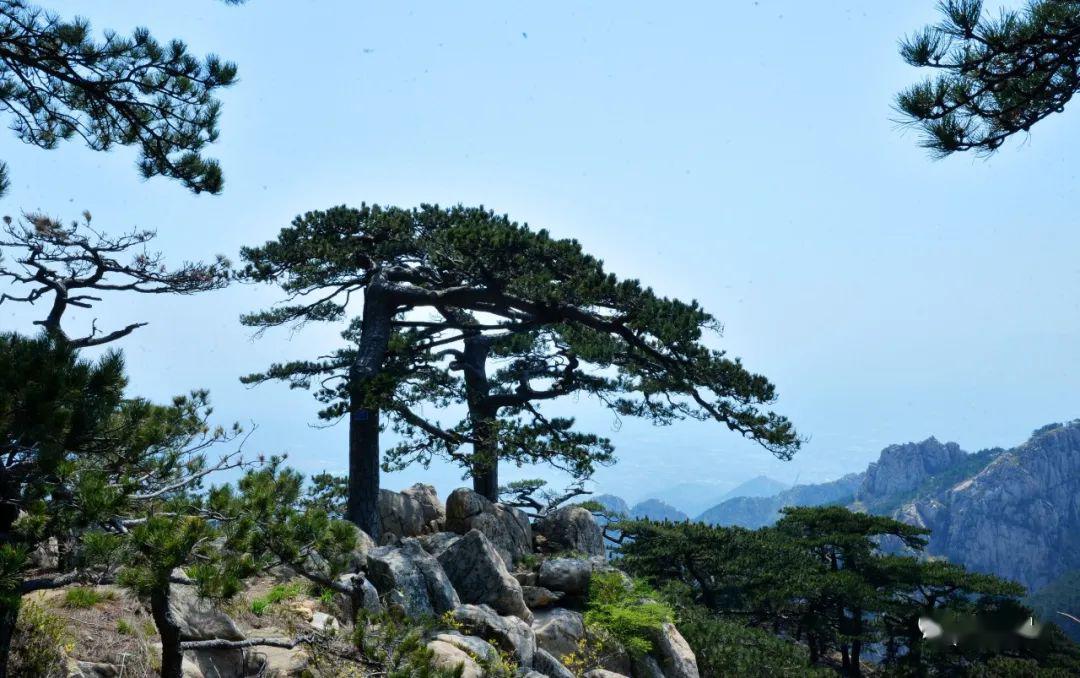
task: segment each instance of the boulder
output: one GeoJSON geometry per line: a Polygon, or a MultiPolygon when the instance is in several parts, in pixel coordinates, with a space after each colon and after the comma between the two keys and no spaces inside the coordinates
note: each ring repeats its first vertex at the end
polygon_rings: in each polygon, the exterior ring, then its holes
{"type": "Polygon", "coordinates": [[[29,555],[30,564],[36,569],[43,570],[54,570],[58,568],[59,564],[59,549],[58,540],[54,537],[49,537],[38,545],[29,555]]]}
{"type": "Polygon", "coordinates": [[[310,623],[314,629],[327,632],[340,630],[340,625],[336,618],[324,612],[318,611],[313,613],[310,623]]]}
{"type": "Polygon", "coordinates": [[[65,672],[61,674],[66,678],[115,678],[120,676],[120,669],[116,665],[108,663],[81,661],[69,658],[65,668],[65,672]]]}
{"type": "Polygon", "coordinates": [[[349,572],[357,572],[363,568],[366,564],[367,554],[376,547],[374,540],[365,532],[355,525],[348,523],[354,532],[356,541],[356,544],[351,553],[348,566],[349,572]]]}
{"type": "Polygon", "coordinates": [[[467,605],[456,606],[452,614],[454,618],[465,630],[497,645],[505,652],[511,653],[522,667],[531,667],[536,648],[535,636],[529,625],[516,616],[499,616],[493,609],[486,605],[467,605]]]}
{"type": "Polygon", "coordinates": [[[519,571],[512,574],[519,582],[523,586],[537,586],[538,582],[538,576],[537,572],[531,571],[525,571],[523,572],[519,571]]]}
{"type": "Polygon", "coordinates": [[[494,646],[482,639],[474,636],[467,636],[457,632],[444,632],[436,635],[434,639],[450,644],[466,652],[471,656],[484,660],[494,659],[497,655],[497,651],[494,646]]]}
{"type": "Polygon", "coordinates": [[[583,553],[590,556],[605,556],[603,534],[590,511],[579,506],[564,506],[539,519],[534,526],[535,533],[545,539],[545,549],[549,552],[571,551],[583,553]]]}
{"type": "Polygon", "coordinates": [[[541,565],[538,575],[539,585],[555,591],[560,591],[573,596],[584,596],[587,592],[594,564],[587,560],[568,558],[555,558],[544,561],[541,565]]]}
{"type": "Polygon", "coordinates": [[[270,678],[298,678],[311,675],[307,655],[304,649],[300,647],[291,649],[263,646],[247,649],[245,672],[244,676],[256,676],[270,678]]]}
{"type": "Polygon", "coordinates": [[[666,678],[658,661],[650,655],[641,655],[633,658],[632,663],[632,676],[635,678],[666,678]]]}
{"type": "Polygon", "coordinates": [[[368,554],[367,565],[368,577],[379,593],[397,601],[409,616],[418,616],[442,613],[454,609],[460,602],[456,591],[437,560],[421,548],[415,539],[405,538],[399,546],[385,546],[374,549],[368,554]],[[393,591],[396,595],[390,596],[393,591]]]}
{"type": "Polygon", "coordinates": [[[480,530],[492,543],[509,568],[524,556],[532,552],[533,538],[531,526],[527,516],[520,510],[494,503],[481,495],[467,488],[459,488],[448,496],[446,504],[446,530],[464,535],[474,528],[480,530]]]}
{"type": "Polygon", "coordinates": [[[558,604],[566,595],[562,592],[554,592],[546,588],[536,586],[522,585],[522,593],[525,604],[530,610],[533,610],[552,607],[558,604]]]}
{"type": "Polygon", "coordinates": [[[418,483],[400,493],[387,490],[380,490],[378,505],[384,536],[402,538],[434,533],[442,530],[445,519],[445,512],[433,486],[418,483]]]}
{"type": "Polygon", "coordinates": [[[584,678],[629,678],[629,676],[619,673],[602,669],[594,669],[584,674],[584,678]]]}
{"type": "Polygon", "coordinates": [[[551,678],[575,678],[575,674],[568,669],[555,657],[545,650],[538,648],[534,654],[533,667],[538,671],[551,678]]]}
{"type": "Polygon", "coordinates": [[[460,678],[483,678],[483,672],[480,666],[467,652],[452,644],[437,639],[429,642],[426,647],[433,652],[432,666],[437,669],[447,671],[453,671],[461,667],[460,678]]]}
{"type": "Polygon", "coordinates": [[[417,538],[421,545],[427,552],[434,556],[439,556],[442,552],[456,541],[461,538],[458,534],[451,532],[439,532],[424,536],[417,538]]]}
{"type": "Polygon", "coordinates": [[[665,678],[700,678],[696,657],[689,645],[675,626],[670,623],[664,623],[654,637],[656,654],[659,655],[665,678]]]}
{"type": "Polygon", "coordinates": [[[438,556],[438,560],[452,583],[462,603],[487,604],[501,615],[515,615],[529,623],[533,616],[524,602],[521,586],[507,570],[503,561],[489,540],[478,530],[474,529],[453,543],[438,556]]]}
{"type": "MultiPolygon", "coordinates": [[[[346,574],[338,578],[337,582],[353,589],[359,588],[355,595],[359,607],[370,613],[376,614],[382,610],[382,606],[377,589],[363,574],[346,574]]],[[[340,611],[340,621],[351,624],[355,618],[357,612],[354,608],[354,595],[349,595],[342,592],[335,592],[333,598],[336,609],[340,611]]]]}
{"type": "Polygon", "coordinates": [[[170,587],[169,608],[179,627],[182,640],[209,640],[213,639],[234,640],[244,640],[244,635],[233,620],[208,599],[200,598],[193,586],[175,584],[170,587]]]}
{"type": "Polygon", "coordinates": [[[532,626],[537,646],[545,650],[560,659],[577,651],[579,643],[586,635],[583,617],[580,613],[561,608],[555,608],[550,610],[539,611],[535,615],[532,626]]]}
{"type": "MultiPolygon", "coordinates": [[[[201,650],[184,652],[184,665],[189,661],[199,672],[194,675],[206,678],[240,678],[245,676],[245,655],[243,649],[220,649],[216,650],[201,650]]],[[[182,671],[187,675],[188,670],[182,667],[182,671]]]]}

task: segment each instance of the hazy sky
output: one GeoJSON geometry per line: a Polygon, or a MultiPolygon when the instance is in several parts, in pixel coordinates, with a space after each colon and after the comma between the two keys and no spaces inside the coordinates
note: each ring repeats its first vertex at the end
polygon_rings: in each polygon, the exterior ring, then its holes
{"type": "MultiPolygon", "coordinates": [[[[211,152],[226,169],[226,189],[221,196],[193,196],[174,181],[139,179],[130,148],[100,155],[70,143],[55,151],[36,150],[0,134],[0,156],[10,164],[12,191],[0,204],[3,213],[38,210],[69,219],[87,208],[102,229],[156,228],[170,260],[205,258],[269,239],[298,212],[363,201],[410,206],[423,202],[481,204],[582,243],[619,275],[640,278],[664,295],[698,299],[727,326],[722,346],[778,384],[778,406],[810,440],[794,461],[782,464],[714,423],[655,428],[627,421],[616,431],[611,416],[591,402],[565,404],[587,428],[612,436],[622,461],[598,474],[600,489],[639,499],[655,487],[690,481],[729,485],[763,472],[781,480],[820,481],[862,469],[885,445],[934,435],[969,448],[1017,444],[1042,423],[1080,417],[1080,191],[1080,110],[1055,115],[987,161],[966,156],[933,162],[895,122],[893,94],[923,75],[901,63],[895,47],[901,35],[937,19],[933,0],[903,2],[443,3],[252,0],[240,8],[208,0],[155,2],[47,2],[65,16],[87,11],[97,29],[148,26],[158,38],[182,37],[196,53],[215,52],[239,63],[240,82],[223,95],[222,136],[211,152]]],[[[275,383],[248,390],[236,378],[276,360],[317,355],[338,344],[336,327],[275,332],[255,341],[236,317],[279,298],[272,288],[240,287],[195,298],[124,298],[97,309],[100,327],[146,319],[152,323],[124,342],[135,393],[161,398],[197,387],[210,387],[221,420],[258,423],[250,450],[284,453],[304,472],[345,469],[346,428],[314,429],[316,401],[275,383]]],[[[398,487],[423,479],[448,489],[458,481],[455,469],[439,468],[389,475],[383,486],[398,487]]],[[[0,308],[3,328],[28,329],[28,310],[5,305],[0,308]]]]}

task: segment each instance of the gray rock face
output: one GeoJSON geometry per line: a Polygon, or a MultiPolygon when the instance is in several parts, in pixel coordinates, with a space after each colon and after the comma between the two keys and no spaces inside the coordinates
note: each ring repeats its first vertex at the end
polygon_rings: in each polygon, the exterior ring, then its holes
{"type": "Polygon", "coordinates": [[[521,585],[507,570],[503,561],[489,540],[478,530],[474,529],[455,541],[438,555],[438,561],[449,578],[462,602],[488,605],[501,615],[514,615],[528,622],[532,620],[532,614],[524,602],[521,585]]]}
{"type": "Polygon", "coordinates": [[[650,655],[641,655],[633,659],[632,664],[632,675],[636,678],[666,678],[658,661],[650,655]]]}
{"type": "Polygon", "coordinates": [[[864,478],[856,494],[857,499],[869,504],[915,490],[928,478],[945,470],[964,460],[967,455],[956,443],[941,443],[932,437],[920,443],[908,443],[886,447],[880,454],[878,461],[869,465],[864,478]]]}
{"type": "Polygon", "coordinates": [[[450,532],[440,532],[424,536],[417,538],[423,548],[432,555],[438,557],[442,552],[456,541],[462,537],[458,534],[450,532]]]}
{"type": "Polygon", "coordinates": [[[576,551],[592,556],[603,556],[605,551],[602,531],[591,513],[580,506],[565,506],[554,511],[537,521],[534,527],[535,533],[546,540],[546,550],[550,552],[567,551],[576,551]]]}
{"type": "Polygon", "coordinates": [[[537,649],[533,661],[533,667],[538,671],[550,678],[575,678],[575,674],[565,667],[558,659],[548,652],[542,649],[537,649]]]}
{"type": "Polygon", "coordinates": [[[537,612],[532,624],[532,628],[536,638],[537,645],[559,659],[573,653],[577,650],[579,641],[585,637],[586,632],[582,614],[561,607],[537,612]]]}
{"type": "Polygon", "coordinates": [[[452,584],[437,560],[421,548],[415,539],[405,538],[399,547],[386,546],[373,549],[368,555],[368,577],[381,595],[396,591],[398,595],[394,596],[408,615],[440,614],[456,607],[460,601],[452,584]]]}
{"type": "Polygon", "coordinates": [[[204,650],[184,652],[184,665],[189,661],[198,671],[200,676],[218,678],[239,678],[245,675],[245,669],[246,661],[244,651],[240,649],[222,649],[218,650],[204,650]]]}
{"type": "Polygon", "coordinates": [[[504,651],[512,654],[522,667],[531,667],[536,649],[536,640],[531,627],[519,618],[512,616],[499,616],[491,607],[484,605],[460,605],[453,610],[453,617],[469,632],[497,645],[504,651]]]}
{"type": "Polygon", "coordinates": [[[464,650],[450,643],[437,639],[429,642],[426,647],[433,652],[432,665],[436,669],[450,671],[461,668],[461,678],[483,678],[483,671],[477,662],[464,650]]]}
{"type": "Polygon", "coordinates": [[[445,511],[433,486],[418,483],[400,493],[387,490],[380,490],[378,505],[384,535],[398,538],[413,537],[442,531],[445,521],[445,511]]]}
{"type": "Polygon", "coordinates": [[[594,565],[591,561],[578,559],[564,558],[555,558],[543,561],[538,574],[539,585],[555,591],[563,592],[572,596],[583,596],[587,591],[594,565]]]}
{"type": "Polygon", "coordinates": [[[449,644],[455,646],[473,656],[486,660],[493,659],[498,651],[488,642],[480,638],[473,636],[468,636],[455,632],[448,632],[436,635],[435,639],[449,644]]]}
{"type": "Polygon", "coordinates": [[[688,644],[673,624],[665,623],[655,637],[656,652],[660,657],[662,667],[666,678],[700,678],[696,657],[688,644]]]}
{"type": "Polygon", "coordinates": [[[531,526],[527,517],[522,511],[491,502],[486,498],[467,488],[459,488],[450,494],[446,503],[446,530],[463,535],[473,529],[481,531],[495,547],[509,568],[523,556],[532,552],[533,538],[531,526]]]}
{"type": "Polygon", "coordinates": [[[602,669],[595,669],[585,673],[585,678],[630,678],[622,673],[618,673],[602,669]]]}
{"type": "Polygon", "coordinates": [[[63,674],[65,678],[115,678],[120,675],[120,669],[115,665],[107,663],[92,662],[80,661],[69,658],[67,664],[65,673],[63,674]]]}
{"type": "Polygon", "coordinates": [[[931,497],[920,498],[897,511],[896,518],[932,529],[928,551],[969,568],[1016,580],[1034,591],[1069,570],[1080,568],[1080,420],[1064,425],[1054,425],[1041,429],[1024,445],[1000,454],[976,474],[931,497]]]}
{"type": "Polygon", "coordinates": [[[241,640],[245,637],[233,620],[210,601],[199,597],[193,586],[173,584],[170,588],[169,608],[179,627],[182,640],[210,640],[214,639],[241,640]]]}
{"type": "Polygon", "coordinates": [[[354,573],[357,572],[366,565],[367,555],[376,545],[371,537],[357,526],[351,524],[355,535],[356,544],[350,555],[349,567],[349,571],[354,573]]]}
{"type": "Polygon", "coordinates": [[[531,610],[553,607],[559,603],[566,595],[562,592],[555,592],[542,587],[527,585],[522,585],[522,593],[526,606],[531,610]]]}
{"type": "Polygon", "coordinates": [[[354,608],[354,597],[361,608],[371,613],[378,613],[382,608],[378,592],[373,583],[361,574],[346,574],[338,578],[337,582],[353,589],[360,587],[354,596],[339,592],[334,593],[334,601],[337,607],[341,612],[341,622],[346,623],[352,623],[356,615],[354,608]]]}

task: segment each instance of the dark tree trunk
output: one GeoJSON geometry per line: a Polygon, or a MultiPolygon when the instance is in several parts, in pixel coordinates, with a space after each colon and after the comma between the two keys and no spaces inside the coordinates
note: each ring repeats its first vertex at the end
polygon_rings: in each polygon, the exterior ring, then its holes
{"type": "Polygon", "coordinates": [[[0,605],[0,678],[5,678],[9,675],[7,669],[11,643],[18,616],[18,606],[14,606],[0,605]]]}
{"type": "Polygon", "coordinates": [[[816,635],[808,633],[807,636],[807,643],[809,650],[809,661],[811,665],[815,665],[818,663],[820,656],[816,635]]]}
{"type": "MultiPolygon", "coordinates": [[[[11,643],[18,617],[19,611],[18,598],[13,605],[0,604],[0,678],[6,678],[8,674],[8,661],[11,643]]],[[[13,525],[18,515],[18,510],[14,503],[5,501],[0,506],[0,545],[7,545],[11,543],[11,534],[13,525]]]]}
{"type": "Polygon", "coordinates": [[[355,361],[350,370],[349,463],[349,490],[346,517],[377,541],[382,534],[378,510],[378,500],[380,485],[379,408],[370,406],[369,400],[372,383],[382,370],[392,330],[391,323],[395,310],[381,276],[377,274],[365,292],[360,341],[355,361]]]}
{"type": "Polygon", "coordinates": [[[497,411],[488,405],[490,386],[486,373],[486,363],[490,350],[490,338],[478,334],[464,339],[463,364],[469,415],[473,438],[473,466],[471,470],[474,490],[494,502],[499,499],[497,420],[497,411]]]}
{"type": "Polygon", "coordinates": [[[863,611],[859,608],[855,608],[853,612],[852,624],[855,637],[852,641],[851,646],[851,676],[861,676],[861,656],[862,642],[860,638],[863,632],[863,611]]]}
{"type": "Polygon", "coordinates": [[[183,654],[181,648],[181,642],[180,629],[169,608],[169,593],[170,585],[166,582],[164,588],[154,591],[150,597],[151,613],[161,639],[162,649],[161,674],[162,678],[182,678],[182,666],[183,654]]]}

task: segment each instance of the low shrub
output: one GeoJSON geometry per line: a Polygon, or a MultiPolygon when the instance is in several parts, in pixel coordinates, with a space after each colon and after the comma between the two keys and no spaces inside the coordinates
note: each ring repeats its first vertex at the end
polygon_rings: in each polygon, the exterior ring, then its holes
{"type": "Polygon", "coordinates": [[[65,654],[73,650],[73,640],[67,630],[63,619],[32,602],[22,604],[12,641],[9,659],[9,675],[48,677],[66,675],[57,673],[63,665],[65,654]]]}
{"type": "Polygon", "coordinates": [[[642,580],[630,580],[618,571],[594,572],[590,581],[585,617],[586,627],[596,627],[600,633],[612,637],[634,655],[648,654],[653,648],[651,639],[664,623],[674,619],[672,608],[658,600],[659,595],[642,580]]]}

